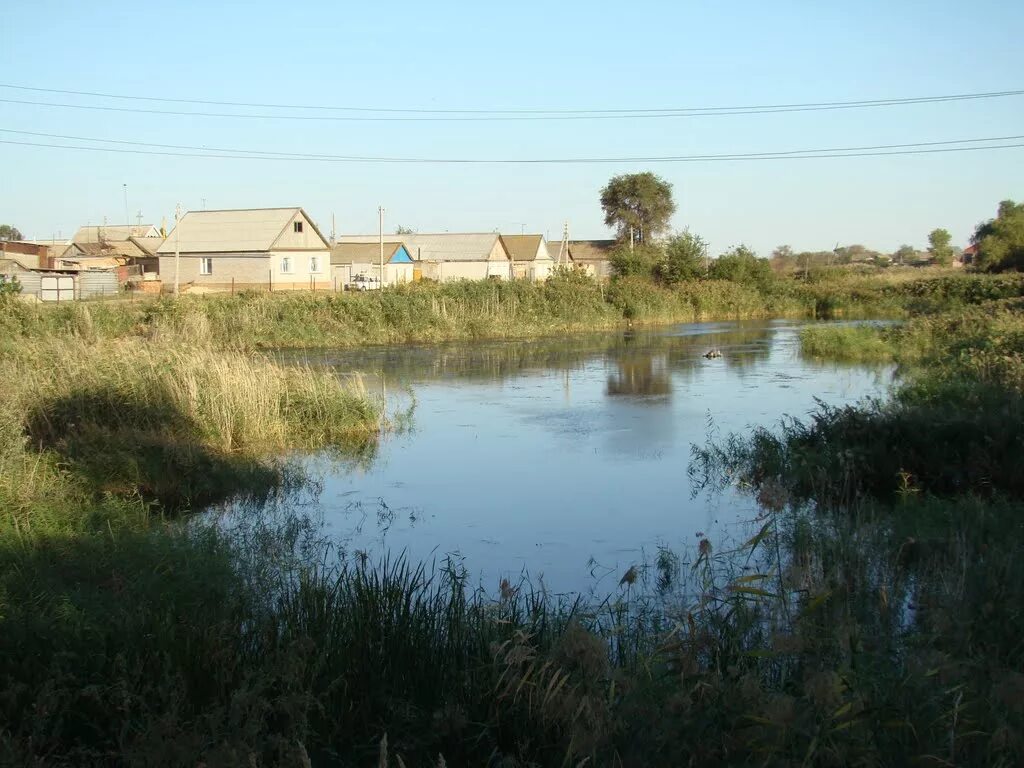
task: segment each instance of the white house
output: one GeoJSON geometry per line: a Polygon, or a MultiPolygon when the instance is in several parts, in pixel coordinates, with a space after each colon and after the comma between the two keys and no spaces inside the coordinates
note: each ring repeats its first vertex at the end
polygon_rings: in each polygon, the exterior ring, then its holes
{"type": "MultiPolygon", "coordinates": [[[[331,262],[332,274],[338,286],[348,285],[354,277],[361,275],[379,280],[381,255],[380,241],[372,243],[354,243],[346,242],[336,243],[331,250],[331,262]]],[[[400,241],[387,241],[383,243],[384,277],[383,285],[390,286],[412,282],[414,278],[414,264],[405,246],[400,241]]]]}
{"type": "Polygon", "coordinates": [[[176,275],[181,291],[197,286],[212,290],[251,289],[276,290],[325,290],[332,287],[329,243],[301,207],[285,208],[195,211],[187,212],[157,249],[160,277],[166,290],[173,290],[176,275]]]}
{"type": "MultiPolygon", "coordinates": [[[[415,268],[423,278],[446,282],[463,279],[470,280],[497,279],[506,280],[511,277],[511,260],[500,235],[496,233],[444,233],[440,234],[408,234],[388,236],[393,240],[400,240],[413,260],[415,268]]],[[[338,238],[338,242],[361,243],[378,243],[379,234],[362,236],[345,236],[338,238]]]]}
{"type": "Polygon", "coordinates": [[[542,281],[548,277],[554,267],[554,261],[543,236],[539,235],[502,235],[502,239],[510,256],[513,277],[520,279],[527,279],[537,281],[542,281]]]}

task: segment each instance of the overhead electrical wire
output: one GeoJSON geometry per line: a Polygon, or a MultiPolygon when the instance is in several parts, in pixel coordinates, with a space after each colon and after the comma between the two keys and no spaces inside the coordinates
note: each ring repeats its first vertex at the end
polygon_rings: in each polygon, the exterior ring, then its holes
{"type": "Polygon", "coordinates": [[[440,109],[259,103],[170,98],[58,89],[49,89],[1,83],[0,88],[96,98],[205,106],[359,113],[342,115],[291,114],[191,111],[92,104],[59,103],[18,99],[0,99],[2,103],[70,109],[178,116],[276,120],[378,122],[545,121],[614,120],[633,119],[701,117],[843,110],[915,105],[1010,97],[1024,95],[1024,89],[882,99],[745,105],[740,106],[595,109],[440,109]]]}
{"type": "Polygon", "coordinates": [[[164,144],[41,133],[0,128],[2,133],[79,142],[85,141],[104,144],[117,144],[122,146],[95,146],[0,139],[0,144],[8,145],[141,155],[219,159],[354,163],[445,164],[573,164],[721,162],[768,160],[787,160],[928,154],[1022,148],[1024,143],[1008,143],[1024,139],[1023,135],[878,145],[759,152],[663,156],[550,158],[444,158],[361,156],[293,153],[164,144]],[[126,146],[149,149],[132,149],[126,146]]]}

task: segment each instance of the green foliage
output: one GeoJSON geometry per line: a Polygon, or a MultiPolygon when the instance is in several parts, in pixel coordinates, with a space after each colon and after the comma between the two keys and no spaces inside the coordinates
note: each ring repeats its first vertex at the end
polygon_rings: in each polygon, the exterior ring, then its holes
{"type": "Polygon", "coordinates": [[[706,276],[707,243],[699,236],[685,229],[671,238],[661,246],[664,254],[661,262],[655,265],[654,273],[656,277],[666,284],[676,284],[686,280],[693,280],[706,276]]]}
{"type": "Polygon", "coordinates": [[[21,293],[22,287],[16,276],[6,280],[3,276],[0,276],[0,300],[4,297],[16,295],[21,293]]]}
{"type": "Polygon", "coordinates": [[[619,277],[635,277],[652,278],[664,259],[664,252],[660,245],[647,245],[643,244],[632,247],[622,244],[613,249],[610,255],[610,263],[614,274],[619,277]]]}
{"type": "Polygon", "coordinates": [[[766,286],[774,281],[775,276],[767,259],[760,258],[751,250],[743,245],[731,249],[711,262],[710,269],[710,275],[713,279],[724,280],[750,285],[766,286]]]}
{"type": "Polygon", "coordinates": [[[808,327],[801,331],[800,338],[802,353],[807,356],[856,363],[889,362],[893,357],[893,351],[885,337],[885,330],[876,326],[859,325],[824,325],[808,327]]]}
{"type": "Polygon", "coordinates": [[[998,214],[996,218],[978,226],[972,240],[979,248],[975,267],[983,271],[996,272],[1011,270],[1024,271],[1024,203],[1014,203],[1011,199],[1000,203],[998,214]]]}
{"type": "Polygon", "coordinates": [[[928,236],[929,244],[929,253],[933,261],[937,264],[943,266],[947,266],[952,262],[953,254],[953,250],[950,245],[952,237],[948,231],[940,228],[932,231],[928,236]]]}
{"type": "Polygon", "coordinates": [[[601,191],[601,205],[604,211],[606,225],[616,229],[620,240],[629,242],[631,229],[636,243],[649,243],[668,228],[670,219],[677,207],[672,197],[672,185],[650,172],[614,176],[601,191]]]}
{"type": "Polygon", "coordinates": [[[15,227],[3,223],[0,227],[0,241],[19,241],[24,239],[22,233],[15,227]]]}
{"type": "Polygon", "coordinates": [[[903,244],[893,254],[893,260],[901,266],[909,263],[913,263],[917,258],[917,252],[915,248],[908,244],[903,244]]]}

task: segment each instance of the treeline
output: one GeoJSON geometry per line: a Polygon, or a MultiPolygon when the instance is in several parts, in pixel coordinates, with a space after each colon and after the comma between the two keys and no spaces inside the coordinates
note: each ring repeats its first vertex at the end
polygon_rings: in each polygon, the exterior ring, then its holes
{"type": "Polygon", "coordinates": [[[762,257],[745,245],[734,246],[714,258],[710,253],[707,241],[687,229],[665,238],[630,242],[626,239],[613,251],[611,261],[614,273],[620,277],[649,277],[667,286],[694,279],[728,280],[748,284],[763,285],[775,276],[809,277],[812,273],[837,267],[852,266],[874,267],[935,265],[948,267],[956,260],[977,271],[996,272],[1024,269],[1024,204],[1005,199],[999,206],[997,216],[978,225],[967,249],[963,250],[952,245],[952,236],[946,229],[936,228],[928,234],[928,247],[922,251],[906,243],[891,252],[875,250],[860,244],[838,246],[832,250],[796,251],[789,245],[781,245],[774,249],[769,257],[762,257]]]}

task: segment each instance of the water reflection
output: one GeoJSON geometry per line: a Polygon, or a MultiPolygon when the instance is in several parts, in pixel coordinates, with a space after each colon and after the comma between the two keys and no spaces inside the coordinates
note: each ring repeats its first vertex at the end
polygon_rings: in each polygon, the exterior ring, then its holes
{"type": "Polygon", "coordinates": [[[406,550],[413,559],[431,559],[458,552],[473,574],[491,583],[526,571],[558,589],[586,590],[591,559],[620,574],[662,543],[691,540],[698,531],[721,539],[757,514],[751,500],[737,496],[693,497],[687,472],[692,446],[705,444],[710,424],[721,435],[755,425],[771,425],[784,415],[804,416],[819,398],[835,406],[885,391],[891,369],[833,365],[801,359],[797,322],[687,323],[665,329],[542,340],[380,348],[280,356],[284,359],[326,365],[342,373],[360,371],[373,378],[372,391],[387,391],[391,411],[400,410],[411,389],[417,402],[413,430],[385,437],[375,462],[354,472],[329,466],[320,456],[309,460],[325,485],[320,507],[328,527],[353,549],[374,553],[406,550]],[[721,359],[704,358],[711,349],[721,349],[721,359]]]}
{"type": "Polygon", "coordinates": [[[670,396],[672,390],[667,355],[639,354],[625,354],[614,359],[615,371],[608,377],[607,392],[608,396],[640,396],[657,397],[647,402],[657,402],[670,396]]]}

